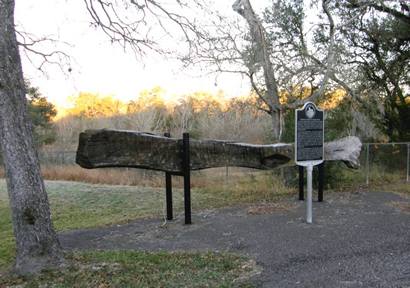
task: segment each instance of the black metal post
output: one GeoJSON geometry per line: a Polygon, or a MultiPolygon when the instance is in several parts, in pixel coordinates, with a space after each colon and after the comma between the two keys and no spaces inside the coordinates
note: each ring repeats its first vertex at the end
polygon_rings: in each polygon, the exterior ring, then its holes
{"type": "Polygon", "coordinates": [[[299,200],[304,200],[304,167],[302,166],[298,166],[299,170],[299,200]]]}
{"type": "Polygon", "coordinates": [[[319,177],[318,182],[318,202],[322,202],[323,200],[324,181],[325,165],[325,164],[324,162],[319,165],[318,166],[319,177]]]}
{"type": "MultiPolygon", "coordinates": [[[[172,191],[172,177],[171,173],[167,172],[165,172],[165,176],[166,192],[166,204],[167,220],[172,220],[173,218],[173,210],[172,191]]],[[[167,132],[163,134],[166,137],[171,137],[170,133],[168,132],[167,132]]]]}
{"type": "Polygon", "coordinates": [[[183,162],[182,163],[184,182],[184,198],[185,218],[185,224],[191,224],[191,205],[190,184],[190,161],[189,140],[189,133],[183,133],[183,139],[182,143],[183,153],[182,158],[183,162]]]}

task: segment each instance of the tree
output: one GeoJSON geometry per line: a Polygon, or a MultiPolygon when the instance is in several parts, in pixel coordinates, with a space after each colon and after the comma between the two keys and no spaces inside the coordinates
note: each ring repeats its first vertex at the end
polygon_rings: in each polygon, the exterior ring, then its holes
{"type": "Polygon", "coordinates": [[[409,122],[409,79],[409,4],[404,1],[363,0],[329,1],[275,0],[270,7],[266,8],[262,16],[256,14],[249,0],[236,0],[233,5],[233,9],[247,24],[247,32],[241,37],[244,28],[220,16],[222,23],[213,22],[216,27],[211,31],[201,33],[203,40],[199,42],[196,55],[186,61],[196,65],[199,61],[216,67],[217,72],[241,73],[247,76],[259,98],[259,108],[271,115],[274,135],[277,140],[281,138],[283,127],[283,115],[307,101],[317,101],[333,89],[344,89],[349,97],[362,105],[350,105],[350,110],[358,115],[367,110],[374,110],[373,117],[392,140],[408,140],[409,122]],[[320,11],[314,25],[308,25],[306,10],[310,2],[310,10],[320,11]],[[301,97],[308,89],[310,95],[301,97]],[[354,111],[358,107],[363,111],[354,111]],[[286,97],[280,98],[284,92],[286,97]]]}
{"type": "Polygon", "coordinates": [[[35,142],[37,147],[55,142],[56,138],[56,133],[54,125],[52,122],[53,118],[57,115],[57,111],[55,107],[52,103],[48,102],[46,97],[42,96],[37,87],[33,87],[26,81],[26,86],[28,106],[28,112],[32,122],[33,126],[33,131],[35,142]]]}
{"type": "MultiPolygon", "coordinates": [[[[186,65],[196,65],[200,63],[216,67],[215,72],[225,72],[240,73],[249,77],[253,89],[259,97],[260,108],[271,115],[273,138],[278,142],[282,136],[283,115],[287,109],[292,109],[301,105],[307,101],[314,101],[324,95],[329,81],[334,70],[330,69],[336,64],[335,27],[329,0],[321,0],[321,8],[325,16],[318,29],[313,29],[316,34],[321,34],[323,40],[320,45],[313,47],[312,52],[304,34],[303,25],[305,19],[303,1],[299,0],[286,1],[280,0],[274,1],[273,12],[262,20],[255,12],[249,0],[236,0],[231,7],[247,22],[247,33],[243,34],[243,26],[221,15],[220,11],[214,11],[208,3],[200,0],[190,1],[175,1],[181,9],[168,10],[169,7],[155,0],[143,1],[119,2],[114,6],[110,1],[96,0],[85,0],[86,5],[96,27],[100,28],[113,42],[128,46],[137,52],[146,47],[158,51],[156,43],[136,33],[138,27],[142,27],[153,34],[144,20],[154,16],[161,30],[165,30],[164,20],[168,20],[182,32],[183,38],[188,45],[187,50],[176,47],[165,55],[176,52],[186,65]],[[305,99],[291,96],[285,104],[280,98],[281,90],[286,89],[294,90],[296,86],[305,85],[307,81],[311,86],[311,94],[305,99]],[[205,16],[200,21],[191,17],[195,9],[200,9],[205,16]],[[269,32],[264,24],[273,25],[278,33],[269,32]],[[289,43],[283,43],[282,39],[286,39],[289,43]],[[290,58],[291,62],[286,63],[290,58]]],[[[157,35],[159,30],[152,27],[157,35]]]]}
{"type": "Polygon", "coordinates": [[[151,89],[146,89],[140,92],[139,97],[135,100],[131,100],[127,105],[127,113],[133,113],[149,109],[155,108],[159,110],[163,110],[167,108],[164,99],[164,95],[165,91],[161,86],[156,86],[151,89]]]}
{"type": "Polygon", "coordinates": [[[248,58],[246,62],[249,71],[248,74],[253,88],[267,108],[266,112],[271,115],[273,128],[272,132],[275,140],[281,140],[283,125],[283,114],[289,109],[293,109],[308,101],[315,101],[325,93],[330,76],[330,67],[335,66],[335,24],[329,8],[329,1],[325,0],[321,2],[323,11],[327,18],[327,23],[321,23],[328,27],[327,46],[322,48],[324,59],[319,59],[320,55],[313,56],[309,52],[309,46],[305,38],[304,23],[305,16],[304,12],[303,1],[298,0],[292,1],[275,1],[271,10],[265,9],[265,21],[271,25],[270,32],[264,27],[261,20],[255,13],[249,0],[236,0],[232,9],[245,19],[248,23],[250,35],[250,47],[246,54],[248,58]],[[311,84],[309,88],[310,94],[303,98],[298,96],[306,92],[307,83],[311,84]],[[287,101],[281,101],[281,92],[287,92],[287,101]],[[318,82],[317,78],[322,74],[322,79],[318,82]],[[257,79],[259,70],[262,75],[257,79]]]}
{"type": "Polygon", "coordinates": [[[377,1],[371,0],[361,1],[347,0],[342,2],[338,9],[341,20],[351,19],[341,30],[345,47],[345,57],[344,65],[351,67],[351,87],[357,100],[367,110],[383,132],[393,141],[410,141],[410,81],[409,77],[410,67],[410,5],[404,1],[377,1]]]}
{"type": "MultiPolygon", "coordinates": [[[[187,65],[201,63],[215,67],[215,72],[241,73],[249,78],[252,88],[259,98],[259,108],[269,114],[271,118],[273,139],[277,142],[281,140],[283,128],[283,116],[289,109],[293,109],[309,101],[315,101],[322,97],[331,88],[329,85],[335,72],[334,68],[337,62],[337,47],[335,43],[336,27],[332,14],[334,9],[330,1],[326,0],[321,1],[322,20],[317,25],[312,27],[310,31],[311,35],[320,35],[323,40],[316,45],[306,37],[307,28],[305,26],[306,16],[304,4],[302,0],[285,1],[281,0],[272,1],[272,6],[265,9],[263,17],[258,16],[252,6],[250,0],[235,0],[232,6],[233,10],[241,17],[236,21],[218,15],[212,23],[213,28],[199,33],[201,37],[191,58],[186,58],[187,65]],[[240,19],[245,20],[246,26],[239,24],[240,19]],[[304,98],[300,97],[308,91],[311,92],[304,98]],[[281,96],[287,94],[286,100],[281,96]]],[[[216,14],[213,10],[209,14],[216,14]]]]}
{"type": "MultiPolygon", "coordinates": [[[[350,97],[366,105],[375,93],[388,100],[379,115],[383,115],[379,122],[386,132],[392,137],[404,139],[407,130],[408,100],[407,94],[396,91],[405,91],[401,82],[388,83],[392,77],[379,75],[381,71],[377,66],[384,66],[377,57],[367,69],[376,76],[375,82],[387,84],[380,88],[381,94],[374,89],[363,89],[364,77],[354,79],[354,74],[366,72],[352,63],[351,47],[359,48],[346,42],[351,30],[359,31],[357,40],[363,43],[368,37],[359,28],[358,22],[377,23],[378,31],[389,31],[389,36],[408,33],[409,6],[405,1],[357,0],[332,1],[274,0],[271,6],[266,8],[262,16],[256,14],[249,0],[235,0],[231,8],[246,22],[246,27],[238,20],[223,16],[223,12],[215,10],[207,3],[200,0],[171,2],[166,5],[156,0],[124,2],[120,1],[113,5],[110,1],[96,0],[84,0],[96,26],[109,36],[112,42],[128,46],[138,52],[145,48],[167,53],[177,53],[182,61],[187,65],[204,65],[214,72],[240,73],[248,77],[253,89],[259,97],[259,108],[271,115],[274,139],[280,140],[283,128],[283,115],[307,101],[317,101],[333,89],[344,89],[350,97]],[[157,31],[166,31],[164,23],[168,20],[180,29],[189,48],[187,51],[178,47],[170,51],[158,50],[158,43],[136,32],[138,27],[146,29],[148,35],[164,35],[157,31]],[[308,15],[306,10],[310,3],[310,10],[320,11],[315,23],[307,23],[308,15]],[[192,11],[186,12],[194,6],[207,16],[200,19],[192,19],[192,11]],[[401,23],[399,28],[392,31],[389,18],[401,23]],[[159,29],[152,26],[145,20],[155,18],[159,29]],[[180,9],[167,9],[175,2],[180,9]],[[306,88],[311,94],[302,99],[301,94],[306,94],[306,88]],[[287,95],[286,100],[280,98],[284,91],[287,95]],[[399,93],[397,97],[392,95],[399,93]],[[382,96],[387,93],[388,97],[382,96]]],[[[407,48],[403,50],[404,44],[398,45],[388,41],[382,36],[385,45],[376,44],[381,58],[387,59],[393,50],[385,47],[394,46],[397,51],[403,51],[402,55],[395,60],[384,63],[385,71],[401,70],[401,75],[408,75],[408,69],[406,63],[407,48]]],[[[396,72],[391,72],[390,76],[397,78],[396,72]]]]}
{"type": "Polygon", "coordinates": [[[169,131],[169,127],[166,128],[169,117],[168,108],[163,98],[165,90],[159,86],[155,86],[154,88],[141,91],[137,99],[130,101],[127,105],[127,111],[126,118],[130,128],[134,130],[143,131],[151,131],[158,132],[169,131]]]}
{"type": "Polygon", "coordinates": [[[41,176],[39,163],[32,134],[32,123],[27,112],[27,106],[25,86],[14,24],[14,0],[0,0],[0,141],[4,164],[9,198],[12,215],[13,229],[16,241],[16,259],[15,268],[18,273],[25,274],[35,272],[62,262],[62,251],[56,234],[51,223],[49,206],[43,180],[41,176]]]}
{"type": "Polygon", "coordinates": [[[125,104],[124,104],[119,100],[117,100],[110,96],[102,96],[98,94],[86,92],[80,92],[78,95],[72,98],[72,102],[74,103],[74,107],[66,111],[68,115],[78,116],[88,118],[108,117],[120,114],[125,108],[125,104]]]}
{"type": "MultiPolygon", "coordinates": [[[[0,143],[5,169],[14,233],[16,241],[16,256],[15,271],[21,274],[33,273],[46,268],[50,268],[63,261],[62,251],[56,234],[51,223],[48,199],[41,173],[32,133],[32,123],[27,112],[26,94],[20,55],[18,45],[40,57],[39,69],[43,69],[44,63],[52,62],[51,57],[62,52],[41,53],[32,48],[39,41],[34,40],[26,34],[15,30],[14,16],[15,0],[0,0],[0,143]],[[17,33],[24,39],[19,44],[16,38],[17,33]]],[[[188,37],[192,28],[187,18],[182,15],[168,11],[165,6],[154,0],[140,1],[121,1],[125,10],[131,7],[135,8],[138,15],[133,14],[138,20],[129,21],[123,18],[119,19],[111,1],[93,0],[84,0],[88,10],[98,26],[115,42],[129,43],[137,54],[142,54],[145,49],[160,49],[150,38],[146,37],[149,30],[145,24],[156,22],[166,32],[168,26],[164,21],[174,24],[188,37]],[[130,39],[131,34],[136,37],[130,39]]],[[[180,6],[186,5],[183,1],[178,0],[174,2],[180,6]]]]}

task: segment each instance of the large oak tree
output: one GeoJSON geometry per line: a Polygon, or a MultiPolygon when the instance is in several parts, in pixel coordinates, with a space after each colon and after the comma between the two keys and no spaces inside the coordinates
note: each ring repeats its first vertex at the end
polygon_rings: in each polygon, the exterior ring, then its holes
{"type": "Polygon", "coordinates": [[[341,31],[344,48],[344,57],[343,65],[350,67],[349,85],[355,94],[355,97],[370,114],[373,120],[384,133],[388,136],[391,141],[410,141],[410,80],[409,76],[410,68],[410,4],[405,1],[384,1],[366,0],[362,1],[346,0],[339,3],[338,14],[342,22],[346,23],[341,31]],[[346,19],[353,19],[347,22],[346,19]]]}
{"type": "MultiPolygon", "coordinates": [[[[20,274],[30,274],[52,267],[64,261],[61,247],[51,221],[49,203],[43,180],[41,176],[39,161],[33,138],[32,125],[27,109],[26,91],[18,45],[42,58],[40,69],[57,53],[67,56],[64,52],[58,51],[47,53],[42,53],[33,49],[33,45],[43,40],[29,40],[24,32],[16,31],[14,18],[15,6],[15,0],[0,0],[0,144],[5,170],[9,198],[12,215],[13,229],[16,241],[16,252],[15,271],[20,274]],[[21,43],[17,41],[16,34],[22,38],[21,43]]],[[[112,42],[128,43],[136,54],[142,54],[146,49],[161,50],[148,33],[154,24],[165,32],[173,25],[181,31],[188,40],[190,33],[194,30],[186,17],[170,10],[172,5],[163,6],[162,2],[153,0],[137,1],[119,1],[117,7],[111,1],[95,0],[84,0],[85,7],[89,12],[96,26],[101,28],[103,32],[109,36],[112,42]],[[128,10],[133,7],[133,18],[122,18],[116,9],[128,10]]],[[[177,11],[188,4],[180,0],[175,0],[174,7],[177,11]]]]}
{"type": "Polygon", "coordinates": [[[32,273],[62,262],[62,251],[58,239],[51,222],[49,206],[43,180],[41,176],[39,163],[32,132],[32,124],[27,111],[27,104],[25,86],[15,28],[14,17],[15,2],[11,0],[0,0],[0,143],[5,170],[8,192],[12,214],[13,229],[16,241],[16,259],[15,268],[18,273],[23,274],[32,273]]]}

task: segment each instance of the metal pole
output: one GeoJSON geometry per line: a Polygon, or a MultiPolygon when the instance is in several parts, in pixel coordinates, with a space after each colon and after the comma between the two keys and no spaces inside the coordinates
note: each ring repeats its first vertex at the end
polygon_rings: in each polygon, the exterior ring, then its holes
{"type": "MultiPolygon", "coordinates": [[[[173,212],[172,193],[172,176],[169,172],[165,172],[166,196],[166,204],[167,220],[172,220],[173,218],[173,212]]],[[[169,132],[165,133],[164,132],[164,136],[169,138],[171,136],[169,132]]]]}
{"type": "Polygon", "coordinates": [[[408,142],[407,147],[407,167],[406,182],[409,182],[410,165],[410,145],[408,142]]]}
{"type": "Polygon", "coordinates": [[[170,173],[166,172],[166,195],[166,204],[167,216],[167,220],[172,220],[173,218],[173,211],[172,192],[172,176],[170,173]]]}
{"type": "Polygon", "coordinates": [[[313,165],[308,165],[307,168],[307,202],[306,221],[308,224],[312,223],[312,177],[313,165]]]}
{"type": "Polygon", "coordinates": [[[299,170],[299,200],[304,200],[304,167],[302,166],[298,166],[299,170]]]}
{"type": "Polygon", "coordinates": [[[322,202],[323,200],[323,196],[324,182],[325,166],[325,162],[324,162],[318,165],[318,173],[319,171],[318,180],[319,178],[318,183],[318,202],[322,202]]]}
{"type": "Polygon", "coordinates": [[[368,143],[366,147],[367,147],[366,152],[366,184],[368,187],[369,183],[369,150],[370,144],[368,143]]]}
{"type": "Polygon", "coordinates": [[[191,203],[190,182],[190,161],[189,140],[189,133],[183,133],[183,166],[184,188],[184,197],[185,219],[185,224],[191,224],[191,203]]]}

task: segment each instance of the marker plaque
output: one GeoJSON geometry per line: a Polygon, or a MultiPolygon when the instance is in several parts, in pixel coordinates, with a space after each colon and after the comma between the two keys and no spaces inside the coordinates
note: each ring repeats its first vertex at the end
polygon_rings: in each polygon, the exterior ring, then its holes
{"type": "Polygon", "coordinates": [[[317,165],[323,162],[324,123],[324,112],[317,108],[315,104],[311,102],[306,102],[302,109],[297,109],[295,112],[295,151],[295,160],[298,165],[305,166],[310,165],[317,165]]]}

